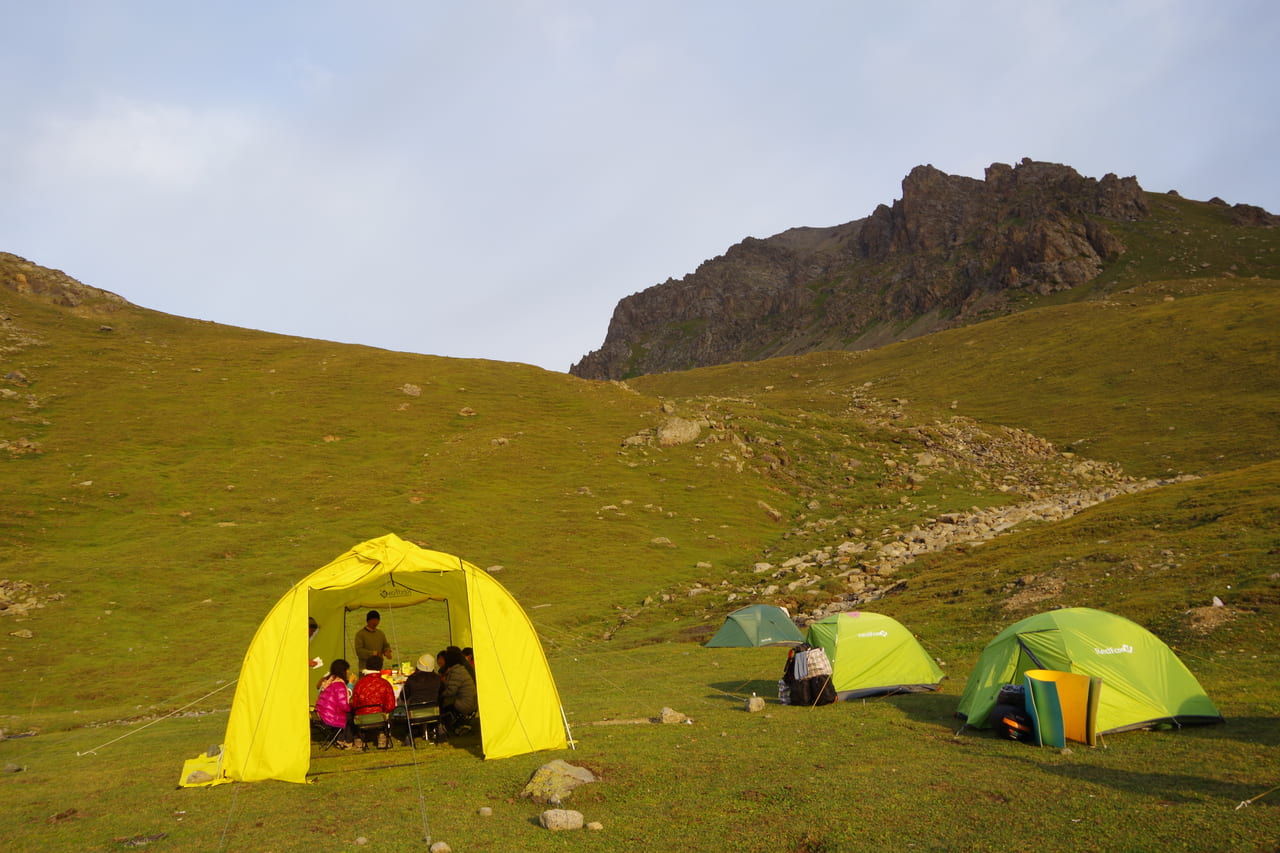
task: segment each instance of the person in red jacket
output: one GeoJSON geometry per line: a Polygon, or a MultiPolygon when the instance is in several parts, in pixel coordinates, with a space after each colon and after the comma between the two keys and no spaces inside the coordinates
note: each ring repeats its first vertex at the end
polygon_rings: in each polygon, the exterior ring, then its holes
{"type": "MultiPolygon", "coordinates": [[[[396,708],[396,696],[391,683],[381,675],[382,660],[380,656],[374,655],[369,658],[360,678],[353,687],[350,704],[353,717],[363,714],[383,712],[389,713],[396,708]]],[[[386,732],[379,732],[378,747],[382,748],[385,744],[386,732]]],[[[363,744],[357,739],[357,748],[363,744]]]]}
{"type": "Polygon", "coordinates": [[[396,706],[395,692],[389,681],[381,675],[382,661],[381,657],[375,655],[367,659],[368,663],[362,671],[361,677],[354,685],[351,697],[351,709],[354,714],[360,714],[382,712],[390,713],[396,706]]]}

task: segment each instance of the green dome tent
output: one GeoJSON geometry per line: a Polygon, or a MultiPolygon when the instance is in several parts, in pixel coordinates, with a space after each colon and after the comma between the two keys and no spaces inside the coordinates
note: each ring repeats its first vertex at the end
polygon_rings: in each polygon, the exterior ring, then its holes
{"type": "Polygon", "coordinates": [[[1195,678],[1163,641],[1132,621],[1104,611],[1087,608],[1069,608],[1033,615],[1006,628],[986,646],[967,682],[957,712],[970,725],[981,728],[989,726],[988,718],[1002,684],[1023,684],[1025,671],[1039,669],[1075,673],[1102,679],[1098,701],[1096,724],[1098,732],[1104,734],[1146,727],[1159,722],[1182,724],[1222,722],[1222,716],[1195,678]]]}
{"type": "Polygon", "coordinates": [[[705,643],[705,647],[754,647],[776,645],[798,645],[804,642],[804,638],[785,609],[774,605],[759,604],[742,608],[729,614],[721,628],[705,643]]]}
{"type": "Polygon", "coordinates": [[[825,649],[832,666],[833,687],[840,698],[845,699],[900,692],[920,692],[937,690],[940,682],[945,676],[934,660],[907,629],[891,617],[880,614],[855,611],[833,614],[808,626],[807,644],[825,649]]]}
{"type": "Polygon", "coordinates": [[[567,747],[566,725],[558,695],[542,646],[528,617],[510,593],[489,574],[456,556],[423,549],[390,534],[358,545],[295,584],[271,609],[252,639],[243,662],[220,755],[186,762],[183,785],[273,779],[305,783],[311,753],[309,707],[314,696],[307,659],[318,651],[326,660],[346,656],[340,634],[321,635],[308,647],[308,615],[322,624],[342,624],[344,611],[406,607],[430,601],[445,602],[452,643],[474,648],[484,758],[498,758],[567,747]],[[206,771],[190,783],[190,767],[206,771]]]}

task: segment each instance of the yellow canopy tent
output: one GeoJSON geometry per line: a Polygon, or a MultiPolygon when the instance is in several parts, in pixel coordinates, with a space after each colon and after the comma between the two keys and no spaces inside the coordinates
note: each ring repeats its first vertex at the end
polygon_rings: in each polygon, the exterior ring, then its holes
{"type": "MultiPolygon", "coordinates": [[[[340,632],[321,632],[308,644],[308,615],[323,625],[342,624],[344,611],[406,607],[429,601],[446,602],[453,644],[474,648],[483,755],[490,759],[567,746],[567,731],[558,693],[537,634],[521,606],[492,576],[458,557],[423,549],[390,534],[362,543],[300,581],[276,603],[258,629],[244,659],[222,746],[221,774],[210,780],[206,771],[190,781],[185,767],[181,784],[216,784],[223,781],[305,781],[311,754],[309,709],[314,696],[307,660],[318,653],[326,660],[347,656],[340,632]]],[[[207,768],[209,760],[192,759],[207,768]]]]}

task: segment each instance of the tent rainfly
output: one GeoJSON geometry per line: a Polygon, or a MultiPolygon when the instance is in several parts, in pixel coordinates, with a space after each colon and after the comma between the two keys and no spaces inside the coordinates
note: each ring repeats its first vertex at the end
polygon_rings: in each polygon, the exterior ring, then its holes
{"type": "Polygon", "coordinates": [[[452,643],[473,648],[482,721],[481,736],[484,758],[498,758],[567,747],[567,726],[547,660],[531,621],[510,593],[490,575],[456,556],[423,549],[390,534],[358,545],[298,582],[275,604],[255,633],[243,662],[220,756],[194,759],[186,764],[207,770],[190,783],[184,767],[183,784],[215,784],[226,781],[279,780],[304,783],[311,759],[309,708],[314,695],[307,659],[318,652],[326,661],[347,656],[341,632],[320,632],[308,646],[308,615],[323,625],[342,625],[345,611],[398,608],[430,601],[446,602],[452,643]]]}
{"type": "Polygon", "coordinates": [[[778,645],[798,645],[804,642],[804,638],[784,608],[774,605],[757,604],[741,608],[729,614],[721,628],[705,643],[705,647],[754,647],[778,645]]]}
{"type": "Polygon", "coordinates": [[[806,639],[809,645],[824,648],[831,663],[833,687],[841,700],[894,693],[936,691],[945,675],[911,632],[893,618],[882,614],[852,611],[833,614],[809,625],[806,639]]]}
{"type": "Polygon", "coordinates": [[[1101,678],[1101,685],[1097,699],[1096,726],[1098,733],[1105,734],[1146,727],[1158,723],[1186,724],[1223,722],[1221,714],[1188,669],[1164,642],[1136,623],[1115,614],[1089,608],[1067,608],[1033,615],[1006,628],[986,645],[968,679],[956,713],[974,727],[985,728],[1002,684],[1024,684],[1027,670],[1050,670],[1101,678]]]}

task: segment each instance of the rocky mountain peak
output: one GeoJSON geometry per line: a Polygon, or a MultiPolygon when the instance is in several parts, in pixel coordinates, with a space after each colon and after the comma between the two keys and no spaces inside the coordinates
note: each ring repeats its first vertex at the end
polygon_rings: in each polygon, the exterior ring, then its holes
{"type": "Polygon", "coordinates": [[[983,180],[947,174],[929,165],[916,166],[902,181],[902,197],[863,219],[828,228],[795,228],[766,239],[747,238],[678,281],[673,279],[622,300],[615,310],[603,347],[585,356],[569,373],[586,378],[608,379],[824,349],[855,349],[877,346],[908,335],[885,332],[888,326],[911,326],[910,334],[923,334],[991,307],[1002,292],[1017,288],[1043,294],[1083,284],[1097,276],[1105,261],[1126,251],[1106,222],[1138,220],[1148,216],[1147,196],[1134,177],[1085,178],[1069,166],[1026,159],[1016,165],[996,163],[987,168],[983,180]]]}

